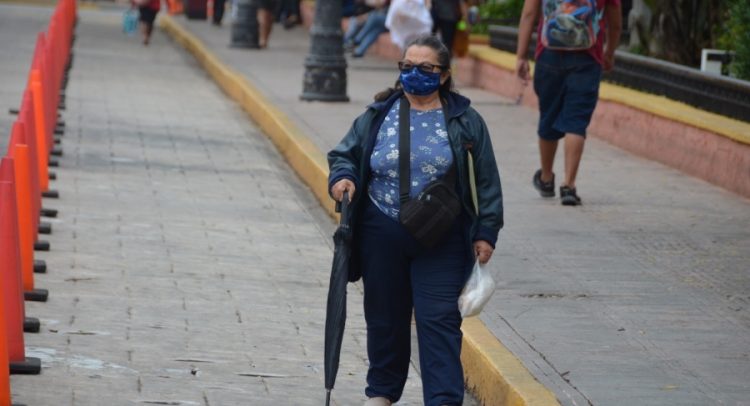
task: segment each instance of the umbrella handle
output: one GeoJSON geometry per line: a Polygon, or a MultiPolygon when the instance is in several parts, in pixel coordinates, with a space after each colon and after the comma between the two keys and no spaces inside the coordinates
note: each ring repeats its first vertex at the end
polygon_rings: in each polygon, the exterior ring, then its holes
{"type": "Polygon", "coordinates": [[[342,213],[343,218],[346,214],[350,201],[348,191],[344,191],[343,196],[341,201],[337,201],[335,204],[335,211],[338,213],[342,213]]]}

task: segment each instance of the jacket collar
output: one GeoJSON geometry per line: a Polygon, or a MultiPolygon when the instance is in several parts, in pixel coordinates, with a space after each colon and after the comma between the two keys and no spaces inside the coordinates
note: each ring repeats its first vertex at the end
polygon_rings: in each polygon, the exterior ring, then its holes
{"type": "MultiPolygon", "coordinates": [[[[445,109],[447,118],[451,119],[460,116],[467,110],[471,103],[469,99],[453,91],[441,95],[446,101],[445,109]]],[[[385,110],[387,111],[393,104],[397,100],[404,95],[403,90],[398,90],[384,101],[377,101],[369,105],[368,108],[376,109],[380,114],[385,110]]]]}

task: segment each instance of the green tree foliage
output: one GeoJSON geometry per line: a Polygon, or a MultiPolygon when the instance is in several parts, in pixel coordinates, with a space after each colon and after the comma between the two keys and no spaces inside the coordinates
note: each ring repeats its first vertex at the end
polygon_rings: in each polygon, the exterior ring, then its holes
{"type": "Polygon", "coordinates": [[[731,65],[731,70],[734,75],[741,79],[750,80],[750,1],[746,0],[729,0],[725,16],[725,24],[722,24],[722,31],[718,42],[719,48],[735,51],[735,57],[734,61],[731,65]]]}
{"type": "Polygon", "coordinates": [[[489,0],[479,5],[479,13],[480,21],[471,31],[475,33],[488,33],[488,25],[493,24],[497,24],[513,26],[517,26],[523,8],[524,0],[489,0]]]}
{"type": "MultiPolygon", "coordinates": [[[[654,19],[652,29],[650,52],[653,56],[684,65],[695,66],[699,65],[701,49],[714,47],[720,34],[717,29],[724,23],[724,18],[728,1],[712,0],[648,0],[647,4],[652,7],[654,19]]],[[[739,0],[746,4],[749,0],[739,0]]]]}

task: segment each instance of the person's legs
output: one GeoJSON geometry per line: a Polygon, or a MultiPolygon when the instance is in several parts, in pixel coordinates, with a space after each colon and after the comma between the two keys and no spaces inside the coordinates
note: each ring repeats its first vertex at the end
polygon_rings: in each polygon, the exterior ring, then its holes
{"type": "Polygon", "coordinates": [[[374,16],[376,11],[372,11],[367,13],[365,17],[364,22],[360,24],[360,26],[354,38],[354,42],[357,44],[361,43],[364,38],[372,28],[375,23],[374,16]]]}
{"type": "Polygon", "coordinates": [[[344,36],[344,46],[352,46],[356,44],[355,39],[356,36],[362,27],[363,23],[360,21],[359,17],[353,16],[348,19],[348,25],[347,30],[344,36]]]}
{"type": "Polygon", "coordinates": [[[285,17],[284,22],[284,27],[288,29],[301,22],[299,7],[299,0],[284,0],[285,17]]]}
{"type": "Polygon", "coordinates": [[[562,185],[575,189],[575,182],[577,175],[584,148],[585,141],[585,137],[575,134],[570,134],[570,133],[565,136],[565,178],[562,185]]]}
{"type": "Polygon", "coordinates": [[[385,24],[386,14],[378,10],[371,12],[365,24],[355,40],[359,44],[352,55],[357,56],[363,56],[371,45],[378,39],[379,35],[386,30],[385,24]]]}
{"type": "Polygon", "coordinates": [[[220,25],[222,21],[225,9],[225,0],[214,0],[213,5],[213,23],[216,25],[220,25]]]}
{"type": "Polygon", "coordinates": [[[153,28],[152,24],[146,22],[142,22],[141,25],[141,29],[143,37],[143,42],[142,40],[143,45],[148,45],[150,42],[150,38],[153,28]]]}
{"type": "Polygon", "coordinates": [[[438,28],[440,32],[440,36],[442,41],[448,49],[452,51],[454,42],[456,29],[457,21],[439,19],[435,24],[438,28]]]}
{"type": "Polygon", "coordinates": [[[258,11],[259,35],[259,44],[261,48],[265,48],[267,46],[269,37],[272,30],[273,20],[274,16],[271,10],[259,8],[258,11]]]}
{"type": "Polygon", "coordinates": [[[274,19],[274,14],[276,6],[276,2],[271,0],[266,0],[260,3],[262,4],[257,10],[259,27],[259,46],[263,48],[267,47],[269,38],[272,30],[274,19]]]}
{"type": "Polygon", "coordinates": [[[548,140],[541,138],[538,139],[541,165],[541,180],[544,182],[552,182],[554,178],[553,167],[558,144],[558,140],[548,140]]]}
{"type": "Polygon", "coordinates": [[[444,242],[418,256],[413,260],[411,270],[411,279],[417,329],[424,400],[425,406],[462,405],[464,393],[463,371],[460,358],[462,335],[460,328],[462,321],[458,307],[457,301],[466,279],[467,248],[460,228],[456,224],[444,242]]]}
{"type": "Polygon", "coordinates": [[[369,201],[369,197],[364,196],[366,206],[357,234],[359,242],[362,274],[364,289],[364,306],[367,329],[367,347],[369,362],[366,393],[368,397],[385,397],[394,402],[400,399],[407,377],[410,360],[412,299],[409,271],[409,256],[406,250],[410,243],[404,230],[398,223],[381,212],[369,201]]]}
{"type": "Polygon", "coordinates": [[[566,55],[565,64],[567,68],[565,79],[566,95],[560,114],[554,124],[555,129],[565,133],[565,179],[562,186],[567,186],[575,191],[577,174],[584,149],[585,140],[587,128],[591,120],[598,98],[598,93],[601,76],[601,66],[592,58],[585,54],[566,55]]]}
{"type": "Polygon", "coordinates": [[[139,19],[141,23],[141,29],[143,36],[143,44],[147,46],[150,42],[150,39],[152,34],[154,22],[157,14],[157,11],[145,6],[141,6],[143,7],[139,7],[139,19]]]}
{"type": "Polygon", "coordinates": [[[564,137],[565,133],[557,129],[555,125],[562,110],[566,92],[565,72],[560,63],[560,56],[558,52],[544,50],[536,62],[533,82],[535,91],[538,97],[540,117],[538,127],[538,140],[541,168],[539,172],[535,174],[533,183],[543,197],[554,197],[554,175],[553,168],[559,139],[564,137]]]}

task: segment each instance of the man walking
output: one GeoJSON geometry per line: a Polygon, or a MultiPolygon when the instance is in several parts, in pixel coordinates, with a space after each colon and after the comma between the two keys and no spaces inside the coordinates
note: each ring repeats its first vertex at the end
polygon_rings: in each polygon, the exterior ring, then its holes
{"type": "Polygon", "coordinates": [[[542,197],[555,197],[555,188],[553,165],[559,140],[564,139],[565,177],[560,187],[561,204],[569,206],[581,205],[575,183],[584,147],[586,132],[598,99],[598,93],[602,70],[609,71],[614,67],[614,53],[619,43],[622,21],[620,0],[525,0],[519,27],[516,73],[525,84],[530,78],[527,52],[534,24],[538,21],[537,30],[538,38],[535,56],[534,88],[539,100],[540,119],[538,129],[541,168],[533,175],[533,184],[542,197]]]}

